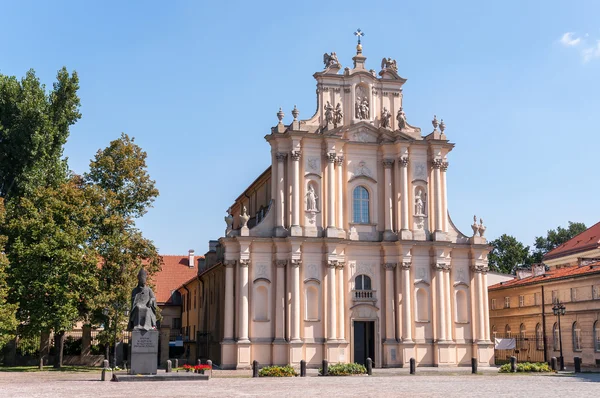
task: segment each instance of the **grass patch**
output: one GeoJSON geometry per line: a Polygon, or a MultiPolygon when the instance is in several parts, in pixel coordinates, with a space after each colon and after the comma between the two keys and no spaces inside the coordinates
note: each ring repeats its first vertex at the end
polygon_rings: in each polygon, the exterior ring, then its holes
{"type": "MultiPolygon", "coordinates": [[[[521,372],[526,373],[545,373],[552,372],[552,370],[547,363],[536,363],[524,362],[522,363],[517,363],[516,372],[519,373],[521,372]]],[[[502,365],[499,369],[499,373],[511,373],[511,367],[510,363],[502,365]]]]}
{"type": "MultiPolygon", "coordinates": [[[[98,367],[76,366],[64,366],[60,368],[55,368],[51,366],[44,366],[42,371],[61,372],[75,372],[79,373],[100,372],[102,369],[98,367]]],[[[41,371],[38,366],[16,366],[12,367],[4,366],[0,366],[0,372],[39,372],[41,371]]]]}

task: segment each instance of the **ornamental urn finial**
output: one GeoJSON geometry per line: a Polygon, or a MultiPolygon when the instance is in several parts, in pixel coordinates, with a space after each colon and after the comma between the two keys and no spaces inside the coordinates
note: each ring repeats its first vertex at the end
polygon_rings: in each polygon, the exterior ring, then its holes
{"type": "Polygon", "coordinates": [[[484,219],[480,218],[480,223],[478,227],[479,234],[483,239],[486,228],[483,224],[483,220],[484,219]]]}
{"type": "Polygon", "coordinates": [[[297,121],[297,119],[299,115],[299,111],[296,106],[295,104],[294,107],[291,113],[292,113],[294,119],[292,120],[297,121]]]}
{"type": "Polygon", "coordinates": [[[285,115],[284,112],[283,112],[281,107],[280,107],[278,112],[277,115],[279,122],[280,123],[282,123],[282,120],[285,115]]]}
{"type": "Polygon", "coordinates": [[[440,130],[442,133],[443,134],[446,127],[446,126],[442,118],[441,121],[439,125],[440,130]]]}
{"type": "Polygon", "coordinates": [[[474,222],[471,226],[473,231],[473,236],[476,236],[478,232],[479,229],[479,225],[477,223],[477,218],[475,214],[473,217],[474,222]]]}
{"type": "Polygon", "coordinates": [[[437,130],[439,124],[436,116],[435,114],[434,117],[432,121],[432,124],[434,128],[434,131],[438,131],[437,130]]]}

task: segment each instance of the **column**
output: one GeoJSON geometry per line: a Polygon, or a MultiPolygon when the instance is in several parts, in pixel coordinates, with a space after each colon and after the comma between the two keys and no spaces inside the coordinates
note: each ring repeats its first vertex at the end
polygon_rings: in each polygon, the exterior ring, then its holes
{"type": "Polygon", "coordinates": [[[237,261],[233,260],[224,260],[225,270],[225,290],[224,327],[224,337],[223,335],[224,341],[233,340],[234,336],[234,290],[234,267],[237,261]]]}
{"type": "Polygon", "coordinates": [[[337,336],[339,340],[345,340],[345,301],[346,285],[344,279],[344,269],[345,263],[343,262],[338,263],[337,272],[338,279],[337,283],[338,291],[338,314],[339,326],[337,336]]]}
{"type": "Polygon", "coordinates": [[[477,316],[478,317],[477,322],[478,327],[477,330],[477,341],[485,341],[485,313],[483,297],[482,292],[482,274],[481,270],[478,266],[474,271],[475,273],[475,277],[476,287],[475,285],[477,303],[478,307],[477,316]]]}
{"type": "Polygon", "coordinates": [[[276,225],[277,229],[283,229],[285,226],[285,188],[284,184],[285,178],[284,179],[285,172],[284,163],[288,155],[284,153],[276,153],[277,165],[277,196],[276,211],[276,225]]]}
{"type": "Polygon", "coordinates": [[[483,306],[484,308],[484,333],[483,340],[491,340],[490,334],[489,323],[489,305],[487,275],[488,267],[484,267],[482,270],[482,288],[483,298],[482,300],[484,304],[483,306]]]}
{"type": "Polygon", "coordinates": [[[401,224],[400,239],[412,239],[412,235],[410,231],[409,224],[409,205],[408,180],[408,169],[409,157],[400,157],[399,160],[401,183],[400,182],[401,198],[401,224]]]}
{"type": "Polygon", "coordinates": [[[403,342],[412,342],[412,310],[413,312],[412,303],[412,293],[411,289],[410,268],[411,262],[402,262],[402,278],[403,306],[403,313],[402,311],[403,324],[402,328],[403,334],[402,338],[403,342]]]}
{"type": "Polygon", "coordinates": [[[386,263],[382,266],[384,266],[385,272],[385,303],[386,331],[385,342],[388,343],[395,342],[395,333],[394,310],[395,303],[394,296],[394,269],[396,265],[395,263],[386,263]]]}
{"type": "Polygon", "coordinates": [[[291,272],[292,276],[291,287],[292,298],[291,313],[291,342],[300,342],[300,276],[300,272],[299,268],[301,264],[301,259],[292,259],[290,265],[291,263],[291,272]]]}
{"type": "Polygon", "coordinates": [[[287,264],[287,260],[275,260],[276,272],[276,293],[275,316],[275,341],[284,341],[285,323],[285,268],[287,264]]]}
{"type": "Polygon", "coordinates": [[[337,213],[338,217],[337,222],[337,226],[340,230],[344,230],[344,204],[343,197],[344,199],[343,190],[343,166],[344,156],[338,156],[336,160],[337,176],[337,205],[338,211],[337,213]]]}
{"type": "Polygon", "coordinates": [[[291,155],[293,170],[292,200],[292,221],[291,236],[301,236],[300,219],[300,164],[301,151],[292,151],[291,155]]]}
{"type": "Polygon", "coordinates": [[[441,182],[442,188],[441,186],[442,194],[442,227],[443,232],[448,233],[448,218],[447,191],[446,178],[446,174],[449,164],[448,162],[443,162],[441,168],[441,182]]]}
{"type": "Polygon", "coordinates": [[[335,228],[335,215],[336,217],[335,208],[335,163],[336,157],[335,153],[328,153],[327,156],[328,163],[327,170],[328,175],[327,182],[327,237],[337,237],[338,235],[337,231],[335,228]]]}
{"type": "Polygon", "coordinates": [[[249,259],[242,259],[239,261],[240,269],[239,295],[240,299],[239,318],[238,341],[245,343],[249,342],[248,335],[249,303],[248,273],[248,269],[250,261],[249,259]]]}
{"type": "Polygon", "coordinates": [[[453,321],[454,319],[452,315],[453,311],[451,296],[452,289],[450,282],[450,267],[448,264],[444,269],[443,276],[444,274],[444,289],[445,293],[446,313],[446,334],[447,340],[453,340],[453,321]]]}
{"type": "Polygon", "coordinates": [[[437,341],[442,342],[446,340],[446,322],[445,318],[446,312],[444,288],[444,264],[440,263],[435,263],[436,277],[436,282],[437,290],[436,294],[437,304],[437,310],[438,320],[437,318],[438,330],[437,341]]]}
{"type": "Polygon", "coordinates": [[[335,270],[337,265],[337,261],[333,261],[329,260],[328,265],[328,326],[327,331],[328,329],[327,339],[330,341],[337,339],[336,332],[337,315],[336,296],[336,285],[335,270]]]}
{"type": "Polygon", "coordinates": [[[440,169],[442,165],[442,161],[439,159],[434,159],[432,164],[434,169],[434,188],[435,196],[434,200],[435,216],[435,232],[442,232],[442,201],[441,184],[440,169]]]}
{"type": "Polygon", "coordinates": [[[384,234],[384,240],[394,240],[395,236],[392,230],[393,205],[392,190],[392,168],[394,161],[391,159],[383,159],[384,173],[384,193],[385,197],[384,216],[384,225],[385,229],[384,234]]]}

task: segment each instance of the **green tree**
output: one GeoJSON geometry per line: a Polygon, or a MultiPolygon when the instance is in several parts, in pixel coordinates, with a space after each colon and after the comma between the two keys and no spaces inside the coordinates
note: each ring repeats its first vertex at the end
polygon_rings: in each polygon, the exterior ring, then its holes
{"type": "MultiPolygon", "coordinates": [[[[4,251],[4,247],[6,242],[6,236],[0,236],[0,352],[7,342],[15,337],[17,325],[17,321],[15,316],[17,305],[8,303],[7,299],[9,292],[7,284],[7,277],[8,259],[4,251]]],[[[2,197],[0,199],[0,225],[4,225],[5,219],[5,210],[2,197]]]]}
{"type": "Polygon", "coordinates": [[[552,229],[547,231],[546,237],[536,237],[534,245],[535,249],[533,252],[533,261],[537,263],[542,262],[544,255],[559,246],[566,242],[575,236],[585,231],[587,228],[584,223],[568,221],[568,228],[564,228],[559,225],[556,230],[552,229]]]}
{"type": "Polygon", "coordinates": [[[76,72],[70,73],[63,67],[57,74],[57,79],[49,93],[36,76],[34,70],[29,70],[24,78],[20,80],[13,76],[0,75],[0,149],[0,196],[8,199],[21,196],[31,192],[38,186],[57,186],[65,181],[68,171],[66,159],[62,158],[64,145],[69,135],[69,129],[81,116],[79,110],[80,100],[77,94],[79,82],[76,72]]]}
{"type": "Polygon", "coordinates": [[[135,285],[138,271],[143,266],[150,276],[160,269],[161,259],[152,241],[144,237],[135,224],[135,220],[145,214],[159,193],[147,171],[146,160],[147,155],[127,134],[122,134],[120,138],[111,142],[107,148],[99,151],[91,162],[89,173],[85,174],[86,182],[100,191],[102,196],[101,203],[104,209],[103,218],[97,221],[93,239],[97,252],[101,258],[102,265],[99,271],[99,292],[95,301],[95,319],[104,323],[105,331],[100,337],[105,344],[114,344],[128,323],[124,313],[130,305],[130,293],[135,285]]]}
{"type": "Polygon", "coordinates": [[[73,176],[67,182],[56,187],[38,187],[26,196],[14,200],[8,208],[8,221],[6,227],[8,233],[9,277],[11,288],[10,299],[19,304],[17,315],[22,327],[21,333],[26,336],[36,336],[42,331],[54,331],[57,351],[54,367],[62,367],[62,351],[65,331],[70,330],[76,321],[81,320],[85,313],[87,305],[97,290],[96,277],[98,260],[94,248],[89,244],[94,220],[98,219],[98,212],[102,210],[97,204],[99,200],[92,189],[85,186],[81,177],[73,176]]]}
{"type": "Polygon", "coordinates": [[[500,272],[507,273],[514,273],[519,265],[531,265],[531,258],[529,254],[529,246],[525,246],[514,237],[509,235],[503,234],[503,235],[491,242],[490,245],[494,247],[488,256],[489,264],[492,268],[500,272]]]}

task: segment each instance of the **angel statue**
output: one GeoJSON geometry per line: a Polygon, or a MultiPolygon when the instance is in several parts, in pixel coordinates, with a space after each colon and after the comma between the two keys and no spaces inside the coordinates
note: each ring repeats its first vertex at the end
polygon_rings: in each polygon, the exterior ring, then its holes
{"type": "Polygon", "coordinates": [[[398,130],[403,130],[407,125],[406,116],[401,106],[398,112],[396,119],[397,119],[398,125],[398,130]]]}
{"type": "Polygon", "coordinates": [[[392,71],[397,72],[397,65],[396,60],[394,60],[390,58],[384,58],[382,59],[381,68],[382,70],[389,69],[394,70],[392,71]]]}
{"type": "Polygon", "coordinates": [[[381,127],[385,128],[389,128],[390,126],[390,119],[391,115],[387,109],[385,106],[381,114],[381,127]]]}
{"type": "Polygon", "coordinates": [[[328,100],[324,108],[325,110],[325,120],[327,124],[332,123],[333,121],[333,107],[330,103],[328,100]]]}
{"type": "Polygon", "coordinates": [[[336,129],[338,125],[342,123],[343,115],[340,102],[339,104],[338,102],[334,111],[334,118],[333,120],[334,126],[336,129]]]}
{"type": "Polygon", "coordinates": [[[325,65],[325,69],[326,69],[332,66],[338,66],[339,68],[339,62],[337,56],[335,52],[329,53],[331,54],[324,53],[323,57],[323,61],[325,65]]]}
{"type": "Polygon", "coordinates": [[[312,185],[309,185],[308,191],[306,195],[307,202],[307,206],[306,210],[310,212],[314,212],[318,211],[317,208],[317,202],[316,204],[317,198],[318,198],[312,185]]]}

